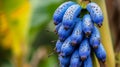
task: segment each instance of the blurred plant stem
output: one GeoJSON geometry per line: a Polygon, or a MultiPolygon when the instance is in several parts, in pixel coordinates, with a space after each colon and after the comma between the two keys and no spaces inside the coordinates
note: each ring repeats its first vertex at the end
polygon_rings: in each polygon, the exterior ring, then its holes
{"type": "Polygon", "coordinates": [[[101,40],[106,51],[107,55],[107,57],[105,65],[107,67],[115,67],[115,56],[112,43],[111,35],[109,25],[108,17],[105,3],[105,0],[91,0],[93,1],[97,3],[97,4],[101,6],[101,8],[103,11],[104,16],[104,20],[103,25],[100,29],[101,36],[101,40]]]}
{"type": "Polygon", "coordinates": [[[37,49],[37,50],[33,55],[31,62],[31,67],[38,67],[39,63],[42,59],[47,58],[47,51],[46,47],[41,47],[37,49]]]}
{"type": "Polygon", "coordinates": [[[14,66],[15,64],[15,67],[23,67],[24,64],[26,60],[27,49],[28,45],[27,41],[28,27],[29,23],[28,23],[30,12],[30,5],[28,1],[26,0],[9,0],[11,1],[4,0],[0,0],[0,25],[1,25],[0,28],[0,36],[4,36],[6,37],[2,38],[2,43],[4,46],[2,47],[4,48],[11,49],[12,51],[13,56],[12,54],[13,61],[12,62],[14,66]],[[4,45],[8,44],[7,46],[4,45]],[[10,48],[7,48],[8,47],[10,48]]]}
{"type": "Polygon", "coordinates": [[[15,22],[18,21],[19,21],[19,24],[17,28],[15,30],[14,26],[12,27],[13,37],[14,38],[13,45],[13,50],[14,56],[12,57],[16,60],[15,61],[16,66],[14,67],[23,67],[24,65],[25,63],[26,65],[26,59],[28,51],[28,46],[29,48],[28,43],[27,39],[28,40],[27,38],[29,37],[27,36],[28,34],[28,30],[29,26],[28,28],[29,24],[30,12],[31,10],[29,9],[31,9],[29,1],[25,1],[19,6],[21,7],[17,7],[19,8],[14,12],[13,13],[11,17],[16,20],[11,20],[15,22]]]}
{"type": "MultiPolygon", "coordinates": [[[[115,67],[115,56],[112,43],[111,35],[110,31],[108,18],[107,11],[105,3],[105,0],[90,0],[97,3],[101,8],[103,12],[104,18],[103,25],[100,29],[101,36],[101,40],[105,49],[107,54],[107,58],[104,66],[103,62],[102,65],[100,62],[100,66],[98,64],[94,64],[94,67],[102,67],[102,66],[109,67],[115,67]]],[[[83,3],[83,4],[79,1],[82,1],[82,0],[78,0],[79,3],[82,4],[82,7],[86,8],[86,4],[89,2],[85,2],[85,4],[83,0],[83,3]]],[[[93,59],[93,63],[95,62],[99,62],[97,60],[93,59]]]]}
{"type": "Polygon", "coordinates": [[[106,65],[104,66],[109,67],[115,67],[115,56],[114,52],[113,47],[114,46],[112,42],[111,35],[110,31],[108,18],[107,11],[105,3],[105,0],[96,0],[98,1],[94,0],[96,2],[100,5],[103,10],[104,18],[103,27],[100,28],[101,38],[103,44],[107,54],[106,64],[105,62],[106,65]]]}

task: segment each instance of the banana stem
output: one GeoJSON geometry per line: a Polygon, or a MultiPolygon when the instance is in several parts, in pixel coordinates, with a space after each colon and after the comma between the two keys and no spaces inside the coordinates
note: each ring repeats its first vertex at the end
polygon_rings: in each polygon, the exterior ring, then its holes
{"type": "MultiPolygon", "coordinates": [[[[115,67],[115,56],[113,48],[111,36],[110,32],[108,19],[106,7],[105,2],[105,0],[91,0],[92,1],[97,3],[101,8],[103,12],[104,17],[103,26],[100,28],[101,38],[102,43],[106,51],[107,55],[106,64],[105,62],[105,67],[115,67]]],[[[77,0],[77,2],[81,5],[82,5],[83,8],[86,8],[86,4],[90,2],[86,2],[89,1],[91,1],[89,0],[85,1],[87,0],[77,0]]],[[[96,57],[94,55],[93,59],[93,63],[94,65],[92,66],[96,67],[100,67],[100,64],[99,66],[98,61],[96,57]]]]}
{"type": "Polygon", "coordinates": [[[107,67],[115,67],[115,56],[113,48],[111,36],[110,32],[108,19],[106,7],[105,2],[105,0],[92,0],[95,2],[99,5],[100,5],[101,9],[103,10],[104,18],[103,26],[100,28],[101,38],[101,40],[106,51],[107,55],[107,59],[105,65],[107,67]]]}

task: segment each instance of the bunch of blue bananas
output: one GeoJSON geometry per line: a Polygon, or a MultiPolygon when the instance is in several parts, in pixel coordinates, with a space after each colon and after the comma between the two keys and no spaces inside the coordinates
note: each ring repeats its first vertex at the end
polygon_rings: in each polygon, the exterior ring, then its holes
{"type": "Polygon", "coordinates": [[[99,61],[105,62],[106,60],[106,53],[104,48],[101,42],[100,37],[100,33],[98,27],[100,28],[102,26],[103,20],[104,19],[103,14],[101,9],[96,3],[92,2],[88,3],[85,9],[87,10],[87,13],[83,15],[85,16],[80,17],[80,16],[82,13],[83,8],[78,4],[74,2],[70,1],[67,1],[59,6],[55,11],[53,17],[54,23],[56,27],[55,28],[55,32],[58,36],[58,39],[55,48],[55,50],[58,54],[59,58],[58,58],[60,63],[60,67],[93,67],[91,56],[92,56],[91,52],[95,53],[95,54],[99,61]]]}

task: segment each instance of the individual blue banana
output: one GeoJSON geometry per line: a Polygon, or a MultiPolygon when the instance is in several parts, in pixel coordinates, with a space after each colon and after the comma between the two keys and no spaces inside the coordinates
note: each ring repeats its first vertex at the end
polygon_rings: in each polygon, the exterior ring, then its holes
{"type": "Polygon", "coordinates": [[[59,39],[56,44],[56,45],[55,49],[57,53],[60,53],[61,52],[61,48],[63,44],[63,41],[62,43],[59,39]]]}
{"type": "Polygon", "coordinates": [[[104,19],[103,14],[101,9],[96,3],[92,2],[88,4],[87,7],[86,7],[90,14],[93,21],[100,27],[102,26],[103,20],[104,19]]]}
{"type": "Polygon", "coordinates": [[[66,2],[59,6],[55,11],[53,16],[54,24],[56,25],[60,23],[61,21],[62,23],[63,16],[66,11],[71,5],[75,4],[75,3],[71,1],[67,1],[69,2],[66,2]]]}
{"type": "Polygon", "coordinates": [[[79,54],[82,61],[84,61],[90,54],[91,49],[90,48],[89,44],[88,39],[84,39],[81,43],[79,47],[79,54]]]}
{"type": "Polygon", "coordinates": [[[81,67],[93,67],[91,56],[89,55],[87,59],[83,62],[83,66],[81,67]]]}
{"type": "Polygon", "coordinates": [[[83,37],[82,26],[81,27],[82,21],[79,19],[78,19],[73,31],[71,35],[71,36],[72,41],[71,42],[72,46],[76,46],[78,43],[79,45],[83,37]]]}
{"type": "Polygon", "coordinates": [[[70,61],[71,56],[64,57],[60,55],[59,58],[60,63],[60,67],[69,67],[70,61]]]}
{"type": "Polygon", "coordinates": [[[97,58],[103,62],[107,61],[106,60],[106,52],[101,42],[97,49],[95,49],[95,54],[97,58]]]}
{"type": "Polygon", "coordinates": [[[54,31],[57,35],[58,33],[58,31],[60,27],[62,24],[63,23],[59,23],[59,24],[55,26],[55,31],[54,31]]]}
{"type": "Polygon", "coordinates": [[[61,48],[61,55],[63,56],[67,56],[72,54],[75,48],[75,46],[74,48],[71,44],[71,39],[72,38],[68,37],[63,44],[61,48]]]}
{"type": "Polygon", "coordinates": [[[82,63],[82,61],[80,59],[79,53],[79,49],[76,49],[73,53],[71,57],[70,64],[70,66],[68,67],[80,67],[82,63]]]}
{"type": "Polygon", "coordinates": [[[76,19],[79,15],[81,11],[81,9],[82,9],[80,5],[76,4],[75,4],[71,6],[70,6],[65,13],[63,17],[63,21],[62,21],[65,29],[69,29],[69,28],[73,27],[76,22],[77,21],[73,21],[76,20],[76,19]]]}
{"type": "Polygon", "coordinates": [[[90,44],[93,48],[97,48],[100,44],[100,34],[98,28],[95,26],[94,25],[93,31],[90,38],[90,44]]]}
{"type": "Polygon", "coordinates": [[[66,30],[65,30],[63,25],[61,26],[60,27],[58,31],[58,34],[60,41],[65,41],[66,38],[71,35],[72,29],[66,30]]]}
{"type": "Polygon", "coordinates": [[[94,25],[91,18],[89,14],[86,14],[83,18],[82,28],[84,33],[85,33],[86,37],[89,37],[92,32],[93,27],[94,25]]]}

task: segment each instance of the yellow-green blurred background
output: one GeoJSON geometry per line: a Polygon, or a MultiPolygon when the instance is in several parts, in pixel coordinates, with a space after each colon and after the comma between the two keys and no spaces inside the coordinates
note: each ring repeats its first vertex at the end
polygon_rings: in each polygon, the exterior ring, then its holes
{"type": "MultiPolygon", "coordinates": [[[[0,67],[58,67],[58,63],[57,57],[56,53],[49,57],[48,56],[53,50],[55,46],[55,42],[57,39],[57,34],[56,36],[54,32],[54,27],[53,23],[52,16],[55,10],[61,3],[65,2],[65,0],[0,0],[0,67]]],[[[120,0],[106,0],[106,4],[108,17],[110,26],[111,36],[113,43],[114,52],[117,56],[116,57],[116,67],[120,67],[119,65],[120,57],[119,59],[118,55],[120,52],[120,0]]]]}

